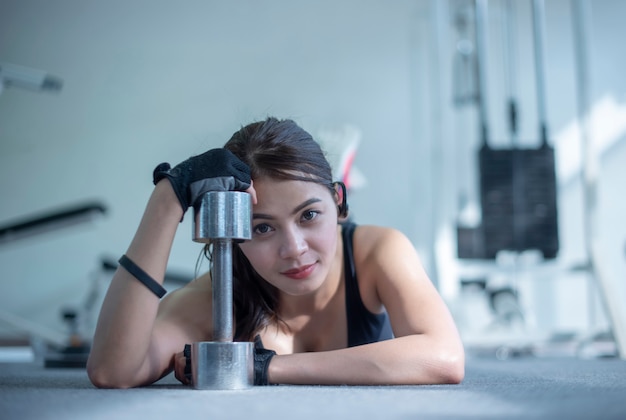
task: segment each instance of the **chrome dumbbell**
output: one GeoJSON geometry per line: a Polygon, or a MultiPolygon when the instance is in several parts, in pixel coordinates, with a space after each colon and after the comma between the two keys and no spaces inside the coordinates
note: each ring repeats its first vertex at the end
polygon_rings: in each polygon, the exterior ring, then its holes
{"type": "Polygon", "coordinates": [[[232,269],[232,247],[233,241],[251,240],[251,226],[252,204],[250,194],[243,192],[227,191],[205,193],[195,211],[193,229],[193,241],[203,243],[212,243],[212,301],[213,341],[192,343],[191,349],[192,379],[194,388],[199,389],[232,390],[252,387],[254,383],[254,342],[233,342],[233,292],[232,269]]]}

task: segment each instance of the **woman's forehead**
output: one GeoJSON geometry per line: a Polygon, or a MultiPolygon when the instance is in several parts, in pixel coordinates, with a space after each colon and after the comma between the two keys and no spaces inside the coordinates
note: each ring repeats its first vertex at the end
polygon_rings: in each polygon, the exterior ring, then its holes
{"type": "Polygon", "coordinates": [[[325,186],[315,182],[295,180],[282,180],[266,177],[253,180],[253,185],[256,191],[258,202],[253,208],[258,209],[269,207],[284,207],[291,203],[297,205],[313,198],[325,201],[333,198],[329,189],[325,186]]]}
{"type": "Polygon", "coordinates": [[[301,193],[319,191],[325,191],[330,194],[330,191],[328,187],[318,182],[312,181],[285,179],[279,179],[267,177],[253,179],[253,187],[257,190],[257,194],[264,192],[268,193],[277,192],[284,192],[301,193]]]}

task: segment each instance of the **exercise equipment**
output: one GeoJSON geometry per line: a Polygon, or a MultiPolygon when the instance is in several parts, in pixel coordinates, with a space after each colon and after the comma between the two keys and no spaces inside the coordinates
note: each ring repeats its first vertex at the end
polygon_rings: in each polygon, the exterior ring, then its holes
{"type": "MultiPolygon", "coordinates": [[[[544,63],[543,39],[544,35],[544,0],[532,0],[532,14],[537,92],[537,107],[540,125],[540,146],[535,149],[495,149],[489,146],[485,85],[484,53],[479,60],[481,134],[483,143],[479,153],[482,214],[482,223],[479,227],[458,226],[458,256],[462,259],[494,259],[498,251],[505,250],[520,253],[532,249],[538,249],[546,260],[555,258],[559,250],[554,162],[554,151],[547,143],[548,135],[543,71],[544,63]]],[[[571,0],[573,22],[579,121],[581,126],[583,165],[582,170],[583,226],[586,260],[579,266],[574,266],[569,272],[586,272],[589,276],[589,301],[590,325],[594,326],[594,302],[596,287],[610,325],[610,331],[598,333],[592,328],[588,337],[578,341],[576,351],[578,355],[615,356],[626,359],[626,329],[614,285],[609,281],[603,254],[600,249],[595,227],[598,156],[593,152],[590,121],[589,60],[587,38],[591,4],[584,0],[571,0]],[[613,340],[616,348],[605,353],[594,345],[607,338],[613,340]]],[[[486,20],[486,0],[475,0],[478,53],[485,50],[484,24],[486,20]]],[[[509,98],[509,114],[512,145],[517,146],[517,107],[513,94],[509,98]]],[[[505,65],[511,77],[507,82],[511,87],[516,64],[510,62],[514,56],[514,44],[507,35],[503,37],[510,44],[504,49],[505,65]]],[[[514,1],[506,0],[503,4],[506,11],[505,18],[509,18],[514,1]]],[[[510,35],[509,19],[503,19],[503,33],[510,35]]],[[[558,344],[561,340],[555,335],[549,342],[558,344]]],[[[516,253],[514,267],[518,267],[516,253]]],[[[503,267],[499,260],[497,266],[503,267]]]]}
{"type": "Polygon", "coordinates": [[[191,348],[192,380],[193,387],[197,389],[227,390],[244,389],[254,386],[254,342],[233,342],[233,293],[232,270],[232,247],[233,241],[251,240],[251,213],[252,207],[250,194],[236,191],[207,192],[195,208],[192,239],[196,242],[212,245],[212,301],[213,341],[192,343],[191,348]]]}
{"type": "Polygon", "coordinates": [[[58,92],[62,90],[63,84],[63,80],[58,77],[51,75],[45,71],[4,62],[0,62],[0,95],[5,88],[20,88],[35,91],[58,92]]]}
{"type": "MultiPolygon", "coordinates": [[[[80,331],[79,325],[80,317],[79,311],[71,308],[64,308],[61,312],[62,318],[68,327],[68,335],[60,333],[16,315],[5,312],[0,312],[0,323],[6,324],[45,342],[43,361],[45,367],[84,367],[89,353],[89,342],[80,331]]],[[[0,246],[7,246],[15,241],[24,240],[32,237],[84,223],[92,222],[106,213],[107,209],[103,203],[98,201],[89,201],[73,204],[20,218],[0,226],[0,246]]]]}
{"type": "Polygon", "coordinates": [[[83,223],[90,222],[95,220],[106,213],[107,209],[105,205],[98,201],[86,201],[31,215],[15,220],[0,226],[0,245],[6,244],[31,237],[83,223]]]}
{"type": "Polygon", "coordinates": [[[496,149],[490,146],[486,85],[486,44],[485,29],[487,9],[486,0],[476,0],[476,28],[478,67],[480,133],[482,145],[479,151],[479,161],[482,225],[471,228],[459,226],[457,230],[458,246],[457,251],[459,258],[476,259],[495,259],[499,251],[523,252],[530,250],[539,250],[545,259],[556,259],[559,248],[556,179],[554,149],[548,143],[548,134],[543,67],[543,2],[533,1],[534,45],[540,144],[538,148],[520,148],[516,143],[517,112],[514,99],[509,99],[509,107],[512,147],[496,149]]]}
{"type": "MultiPolygon", "coordinates": [[[[85,368],[91,346],[91,339],[95,325],[91,323],[102,302],[104,289],[118,266],[117,260],[102,256],[96,269],[90,275],[90,287],[83,301],[78,305],[66,306],[60,309],[60,315],[68,330],[65,332],[47,327],[6,311],[0,310],[0,323],[27,334],[36,343],[41,354],[43,366],[47,368],[85,368]]],[[[99,201],[85,201],[35,213],[0,225],[0,250],[18,241],[26,241],[32,238],[81,224],[94,222],[108,211],[107,206],[99,201]]],[[[168,270],[165,274],[164,281],[179,287],[187,283],[192,279],[192,275],[168,270]]]]}

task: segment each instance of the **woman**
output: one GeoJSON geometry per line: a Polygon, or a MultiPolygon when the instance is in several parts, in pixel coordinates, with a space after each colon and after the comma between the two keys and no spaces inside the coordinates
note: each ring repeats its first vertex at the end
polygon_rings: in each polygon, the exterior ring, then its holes
{"type": "Polygon", "coordinates": [[[424,271],[413,246],[405,236],[394,229],[348,223],[345,190],[340,183],[333,183],[330,166],[318,144],[293,121],[270,118],[241,128],[223,147],[191,158],[172,169],[164,163],[154,170],[155,188],[136,233],[113,278],[103,304],[87,367],[90,380],[98,387],[126,388],[150,384],[172,371],[181,382],[190,383],[185,374],[186,358],[182,351],[187,343],[211,341],[211,281],[209,272],[160,300],[167,261],[176,230],[186,210],[205,192],[215,190],[239,190],[251,193],[253,204],[253,239],[233,246],[235,341],[256,341],[255,384],[416,384],[459,383],[464,377],[464,350],[452,317],[424,271]]]}

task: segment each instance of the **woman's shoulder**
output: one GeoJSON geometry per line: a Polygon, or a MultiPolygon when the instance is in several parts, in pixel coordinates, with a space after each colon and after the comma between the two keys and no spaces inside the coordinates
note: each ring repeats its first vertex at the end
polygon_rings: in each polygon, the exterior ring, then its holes
{"type": "Polygon", "coordinates": [[[370,312],[378,313],[383,303],[380,292],[386,288],[388,283],[398,276],[398,267],[406,266],[406,260],[411,260],[411,254],[415,255],[415,251],[411,243],[401,231],[390,227],[371,225],[360,225],[355,228],[353,239],[353,254],[362,300],[370,312]]]}
{"type": "Polygon", "coordinates": [[[377,267],[390,264],[411,254],[415,255],[416,251],[411,242],[404,233],[399,230],[394,228],[374,225],[358,225],[355,230],[353,240],[354,257],[357,267],[367,267],[368,270],[373,270],[377,267]]]}
{"type": "Polygon", "coordinates": [[[385,249],[398,243],[406,244],[409,240],[402,232],[395,228],[375,225],[357,225],[354,232],[353,243],[361,248],[362,252],[367,253],[379,251],[385,249]]]}

